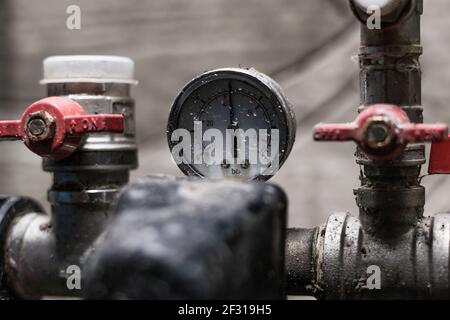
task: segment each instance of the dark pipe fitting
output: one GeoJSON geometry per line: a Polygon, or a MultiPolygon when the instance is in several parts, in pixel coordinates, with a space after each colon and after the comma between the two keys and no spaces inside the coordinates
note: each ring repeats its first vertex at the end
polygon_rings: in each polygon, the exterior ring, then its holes
{"type": "Polygon", "coordinates": [[[366,231],[362,221],[345,213],[338,213],[330,216],[325,226],[315,229],[293,229],[288,231],[286,250],[287,293],[291,295],[309,295],[322,299],[446,299],[450,298],[449,265],[450,214],[439,214],[433,217],[420,219],[411,227],[407,228],[407,232],[391,233],[391,237],[381,238],[379,232],[366,231]]]}
{"type": "Polygon", "coordinates": [[[14,287],[14,280],[6,276],[7,272],[11,272],[16,273],[16,269],[11,270],[10,266],[6,262],[8,258],[6,253],[9,251],[8,244],[8,238],[10,229],[17,219],[18,219],[29,214],[42,214],[44,210],[39,203],[32,199],[21,197],[16,197],[0,196],[0,272],[0,300],[8,299],[14,296],[14,295],[11,289],[14,287]]]}
{"type": "Polygon", "coordinates": [[[407,188],[388,188],[384,189],[367,187],[361,187],[355,190],[356,202],[360,210],[360,218],[361,225],[365,232],[381,239],[388,240],[399,236],[408,232],[417,225],[423,214],[423,209],[425,202],[425,188],[421,186],[411,187],[407,188]]]}
{"type": "Polygon", "coordinates": [[[102,240],[88,259],[87,268],[87,285],[86,298],[91,299],[284,299],[284,251],[286,220],[286,197],[282,190],[272,185],[258,182],[248,183],[233,181],[201,181],[193,179],[177,179],[169,177],[147,177],[130,184],[122,192],[102,240]]]}
{"type": "Polygon", "coordinates": [[[312,229],[304,229],[296,228],[294,229],[287,229],[286,238],[286,254],[285,263],[287,282],[287,292],[292,295],[316,295],[317,286],[314,280],[315,278],[315,270],[316,266],[314,258],[316,248],[315,245],[318,235],[318,228],[312,229]]]}

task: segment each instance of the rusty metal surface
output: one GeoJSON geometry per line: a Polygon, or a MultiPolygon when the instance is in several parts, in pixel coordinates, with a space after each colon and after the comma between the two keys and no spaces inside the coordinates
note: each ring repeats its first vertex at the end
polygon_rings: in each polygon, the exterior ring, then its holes
{"type": "MultiPolygon", "coordinates": [[[[304,270],[304,265],[293,262],[298,258],[293,251],[287,250],[288,285],[292,293],[311,294],[319,298],[330,299],[444,299],[450,297],[449,278],[450,214],[439,214],[432,218],[424,217],[425,191],[420,178],[421,166],[425,161],[423,145],[412,143],[401,152],[401,157],[388,161],[378,161],[364,155],[364,147],[355,152],[357,163],[361,165],[360,176],[361,186],[354,190],[359,213],[359,219],[345,213],[333,214],[323,226],[313,229],[318,236],[305,243],[304,239],[313,230],[290,230],[288,248],[307,247],[300,250],[306,254],[305,261],[312,267],[300,277],[296,273],[297,268],[304,270]],[[371,268],[379,269],[381,281],[377,287],[371,287],[368,281],[371,268]]],[[[420,45],[420,17],[422,13],[422,0],[404,2],[409,8],[380,30],[367,28],[365,24],[361,24],[360,72],[361,115],[371,109],[373,104],[397,104],[414,124],[423,123],[421,100],[421,72],[419,58],[422,52],[420,45]]],[[[358,10],[354,8],[359,20],[358,10]]]]}
{"type": "Polygon", "coordinates": [[[338,213],[330,216],[325,227],[309,230],[290,230],[287,237],[291,241],[287,247],[295,250],[288,258],[287,263],[288,289],[291,293],[309,295],[324,299],[444,299],[449,297],[448,265],[449,253],[448,247],[450,214],[443,214],[421,220],[415,225],[393,235],[389,240],[374,233],[367,232],[359,220],[344,213],[338,213]],[[368,286],[369,266],[379,266],[382,274],[380,291],[368,286]],[[303,266],[307,261],[311,262],[306,271],[303,266]],[[311,238],[313,232],[319,236],[311,238]],[[303,252],[302,256],[294,255],[303,252]],[[301,271],[301,275],[295,274],[301,271]]]}

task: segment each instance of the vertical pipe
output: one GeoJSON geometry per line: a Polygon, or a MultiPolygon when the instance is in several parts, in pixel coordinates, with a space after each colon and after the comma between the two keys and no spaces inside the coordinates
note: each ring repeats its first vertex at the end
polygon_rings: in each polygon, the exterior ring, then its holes
{"type": "MultiPolygon", "coordinates": [[[[381,15],[382,29],[369,29],[366,23],[367,15],[366,11],[362,10],[361,3],[370,1],[351,0],[350,3],[355,14],[361,21],[361,44],[359,56],[360,60],[360,83],[361,109],[373,104],[380,103],[394,104],[400,106],[408,115],[411,121],[418,123],[423,122],[421,102],[421,71],[419,58],[422,53],[422,48],[420,44],[420,17],[422,13],[422,0],[396,1],[371,1],[375,2],[383,2],[386,6],[395,3],[396,7],[383,15],[383,9],[381,15]]],[[[422,216],[425,199],[424,188],[419,184],[420,166],[425,163],[425,149],[423,144],[410,144],[400,159],[387,162],[379,162],[368,159],[361,151],[356,152],[356,162],[362,166],[360,181],[361,185],[355,192],[357,204],[360,209],[360,218],[364,229],[368,232],[381,237],[396,237],[411,229],[422,216]]]]}
{"type": "Polygon", "coordinates": [[[83,144],[69,157],[62,160],[43,159],[44,170],[53,173],[53,184],[48,194],[49,200],[52,206],[52,222],[56,239],[55,243],[58,255],[67,259],[76,261],[101,233],[106,225],[109,210],[119,189],[129,181],[129,170],[136,168],[137,164],[137,151],[134,138],[134,101],[129,97],[130,84],[71,83],[58,84],[47,84],[49,96],[66,96],[78,102],[89,113],[121,113],[125,115],[126,130],[125,135],[106,133],[88,135],[83,144]]]}

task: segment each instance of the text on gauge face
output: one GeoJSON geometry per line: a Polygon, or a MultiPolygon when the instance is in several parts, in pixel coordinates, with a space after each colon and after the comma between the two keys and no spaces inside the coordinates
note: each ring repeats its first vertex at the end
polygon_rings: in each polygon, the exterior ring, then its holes
{"type": "Polygon", "coordinates": [[[172,156],[177,164],[203,164],[212,166],[215,165],[233,165],[238,164],[270,166],[271,170],[277,170],[279,163],[279,129],[273,129],[269,130],[265,129],[228,129],[224,131],[215,128],[203,129],[202,121],[195,121],[193,132],[183,128],[178,128],[172,132],[171,140],[176,143],[172,149],[172,156]]]}

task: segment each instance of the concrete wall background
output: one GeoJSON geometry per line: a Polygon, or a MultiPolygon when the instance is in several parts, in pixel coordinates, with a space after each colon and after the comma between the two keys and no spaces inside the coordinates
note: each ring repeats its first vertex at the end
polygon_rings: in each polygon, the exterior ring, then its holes
{"type": "MultiPolygon", "coordinates": [[[[38,85],[41,74],[41,60],[48,56],[59,54],[98,54],[125,55],[134,59],[137,67],[136,77],[141,82],[132,92],[137,102],[138,140],[140,148],[140,168],[132,174],[134,178],[152,173],[181,174],[171,161],[165,138],[165,126],[172,99],[183,85],[197,74],[216,67],[251,66],[274,77],[282,86],[296,110],[298,128],[296,144],[288,161],[273,181],[285,188],[290,200],[290,226],[310,226],[324,222],[331,211],[348,211],[357,215],[352,189],[358,185],[358,169],[353,160],[354,145],[348,144],[312,143],[311,128],[316,122],[347,121],[354,118],[358,104],[358,65],[351,57],[357,53],[359,28],[349,12],[346,0],[132,0],[125,1],[112,0],[0,0],[0,119],[16,119],[28,104],[45,96],[44,88],[38,85]],[[77,31],[66,30],[66,7],[72,4],[80,5],[82,12],[82,29],[77,31]]],[[[426,121],[450,121],[448,103],[450,96],[450,2],[446,0],[425,1],[425,14],[423,20],[423,39],[425,54],[422,60],[424,81],[423,95],[426,121]]],[[[19,143],[3,142],[0,146],[0,193],[29,195],[45,202],[47,189],[51,176],[41,171],[40,160],[19,143]]],[[[447,191],[450,184],[450,176],[424,177],[427,188],[427,212],[448,211],[450,207],[447,191]]]]}

